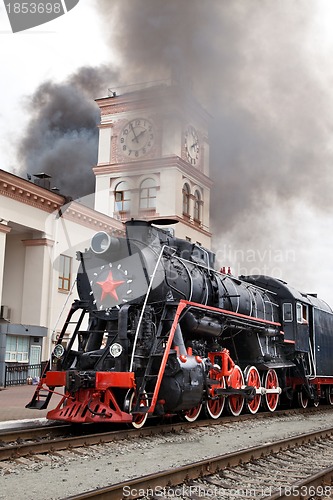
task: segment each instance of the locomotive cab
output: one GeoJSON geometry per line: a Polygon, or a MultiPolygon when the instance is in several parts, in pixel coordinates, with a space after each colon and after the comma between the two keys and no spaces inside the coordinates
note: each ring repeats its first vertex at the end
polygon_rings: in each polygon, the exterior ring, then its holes
{"type": "Polygon", "coordinates": [[[279,319],[282,323],[282,327],[284,343],[293,345],[295,350],[301,352],[309,352],[309,343],[310,335],[312,310],[314,305],[308,295],[301,293],[290,287],[284,282],[278,279],[265,276],[248,276],[243,278],[245,281],[264,288],[276,296],[279,308],[279,319]]]}
{"type": "Polygon", "coordinates": [[[280,305],[283,336],[284,354],[285,358],[293,360],[294,368],[289,369],[286,381],[286,386],[290,386],[293,392],[297,394],[298,402],[301,406],[306,406],[309,400],[314,400],[315,404],[319,403],[320,397],[325,397],[329,404],[333,403],[332,387],[333,377],[333,361],[331,355],[333,348],[333,313],[331,308],[314,294],[308,294],[302,293],[280,280],[264,276],[253,276],[245,278],[252,283],[265,288],[276,294],[280,305]]]}

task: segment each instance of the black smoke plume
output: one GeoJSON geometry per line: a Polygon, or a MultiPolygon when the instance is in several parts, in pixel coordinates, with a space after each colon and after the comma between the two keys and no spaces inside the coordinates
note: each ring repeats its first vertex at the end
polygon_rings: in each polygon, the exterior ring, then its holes
{"type": "Polygon", "coordinates": [[[318,220],[332,208],[333,177],[331,173],[333,154],[330,144],[333,124],[331,86],[327,73],[330,53],[322,51],[320,44],[321,34],[316,26],[319,3],[261,0],[112,0],[97,0],[96,7],[100,9],[110,43],[120,54],[125,75],[129,82],[155,80],[177,74],[189,91],[193,91],[213,117],[210,133],[210,175],[214,183],[211,193],[211,226],[214,236],[214,245],[224,263],[233,265],[235,260],[242,273],[272,273],[291,280],[298,275],[300,286],[309,287],[316,279],[309,269],[304,273],[304,268],[314,261],[313,249],[314,241],[322,236],[318,228],[318,220]]]}
{"type": "MultiPolygon", "coordinates": [[[[28,170],[48,170],[52,163],[55,172],[78,171],[76,179],[91,178],[90,170],[96,159],[97,143],[95,125],[99,118],[91,100],[100,94],[98,84],[104,81],[103,94],[108,85],[153,81],[176,76],[203,104],[213,117],[210,133],[210,175],[214,183],[212,191],[211,218],[215,249],[222,249],[226,242],[239,252],[248,271],[253,271],[247,249],[260,250],[258,268],[265,263],[263,255],[272,255],[266,250],[277,249],[281,254],[281,273],[291,276],[294,267],[302,268],[309,257],[303,250],[321,234],[314,232],[314,222],[332,208],[332,171],[333,153],[330,144],[333,126],[330,78],[327,71],[331,64],[329,57],[320,49],[320,34],[315,24],[319,2],[281,0],[277,2],[268,0],[96,0],[95,5],[105,27],[104,34],[110,45],[110,61],[115,51],[120,62],[121,79],[111,75],[106,82],[100,77],[104,70],[98,67],[94,73],[95,89],[82,84],[77,92],[73,80],[62,86],[46,84],[36,91],[33,119],[21,148],[28,170]],[[286,261],[285,250],[295,250],[295,258],[286,261]]],[[[304,283],[309,274],[304,273],[304,283]]]]}
{"type": "Polygon", "coordinates": [[[253,209],[264,202],[269,204],[277,198],[282,204],[305,196],[313,205],[324,206],[329,202],[332,185],[328,167],[332,159],[332,152],[326,148],[332,132],[333,121],[326,111],[330,88],[314,66],[315,50],[311,44],[311,20],[315,13],[313,5],[307,2],[239,0],[128,0],[98,0],[106,26],[115,26],[110,35],[110,43],[121,55],[127,80],[157,80],[166,76],[178,74],[188,88],[193,90],[213,116],[211,132],[211,176],[214,182],[212,219],[218,227],[228,229],[234,225],[245,210],[253,209]]]}
{"type": "Polygon", "coordinates": [[[61,194],[74,198],[80,197],[94,192],[94,176],[91,168],[97,163],[98,133],[97,126],[100,120],[99,109],[93,100],[98,96],[107,94],[107,88],[110,80],[114,81],[116,74],[107,67],[91,68],[84,67],[78,70],[63,83],[45,82],[39,86],[33,95],[26,99],[26,106],[31,116],[26,132],[19,146],[19,155],[23,163],[23,170],[31,175],[43,172],[52,176],[51,187],[57,187],[61,194]]]}

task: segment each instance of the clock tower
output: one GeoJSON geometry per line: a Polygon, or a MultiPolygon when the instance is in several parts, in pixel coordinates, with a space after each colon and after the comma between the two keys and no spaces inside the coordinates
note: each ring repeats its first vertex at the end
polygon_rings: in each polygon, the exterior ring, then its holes
{"type": "Polygon", "coordinates": [[[101,112],[98,162],[94,170],[96,178],[95,209],[110,216],[124,221],[130,218],[136,218],[150,220],[167,219],[179,221],[173,227],[177,236],[210,248],[211,237],[209,219],[210,190],[212,185],[209,174],[208,114],[185,88],[168,84],[131,90],[123,93],[113,91],[108,97],[96,99],[101,112]]]}

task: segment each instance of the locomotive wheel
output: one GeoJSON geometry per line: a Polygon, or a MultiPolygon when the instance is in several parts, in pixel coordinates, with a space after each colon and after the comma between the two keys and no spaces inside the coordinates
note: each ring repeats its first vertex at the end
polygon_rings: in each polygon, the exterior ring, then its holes
{"type": "Polygon", "coordinates": [[[298,406],[305,409],[308,405],[309,402],[309,398],[303,393],[305,392],[301,390],[303,389],[300,389],[297,394],[297,398],[298,406]]]}
{"type": "Polygon", "coordinates": [[[184,419],[189,422],[194,422],[199,416],[202,408],[202,404],[201,403],[198,405],[188,410],[182,412],[182,414],[181,414],[184,419]]]}
{"type": "MultiPolygon", "coordinates": [[[[235,395],[228,397],[227,407],[228,411],[231,415],[236,416],[240,415],[244,405],[244,397],[239,395],[235,395]]],[[[239,366],[235,365],[231,373],[228,378],[227,382],[227,386],[237,389],[241,389],[242,386],[244,386],[244,378],[241,370],[239,366]]]]}
{"type": "MultiPolygon", "coordinates": [[[[205,412],[206,416],[212,418],[212,419],[216,419],[220,417],[223,411],[225,403],[225,398],[222,396],[220,396],[215,399],[208,399],[205,403],[205,412]]],[[[222,377],[219,387],[224,389],[226,386],[224,377],[222,377]]]]}
{"type": "MultiPolygon", "coordinates": [[[[261,388],[261,382],[259,372],[255,366],[248,366],[244,372],[246,385],[251,386],[257,388],[261,388]]],[[[256,396],[251,400],[246,401],[246,410],[254,415],[258,410],[261,403],[261,395],[256,393],[256,396]]]]}
{"type": "MultiPolygon", "coordinates": [[[[128,413],[132,413],[132,411],[136,404],[136,398],[135,391],[129,390],[125,398],[124,410],[128,413]]],[[[140,414],[135,414],[131,423],[132,426],[136,429],[143,427],[148,417],[148,413],[144,413],[140,414]]],[[[141,399],[140,403],[140,407],[148,406],[148,397],[145,391],[141,399]]]]}
{"type": "MultiPolygon", "coordinates": [[[[266,374],[265,379],[264,387],[267,389],[274,389],[278,387],[279,386],[277,374],[275,370],[273,369],[269,369],[266,374]]],[[[265,394],[264,403],[265,408],[271,412],[275,411],[279,401],[279,394],[277,393],[267,393],[269,394],[265,394]]]]}
{"type": "Polygon", "coordinates": [[[333,405],[333,386],[331,385],[330,385],[326,387],[325,392],[325,399],[327,404],[329,405],[333,405]]]}

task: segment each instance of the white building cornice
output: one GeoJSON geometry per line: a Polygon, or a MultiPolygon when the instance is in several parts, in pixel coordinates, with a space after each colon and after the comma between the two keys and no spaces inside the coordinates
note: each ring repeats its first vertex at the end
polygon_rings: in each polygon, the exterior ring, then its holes
{"type": "Polygon", "coordinates": [[[103,230],[109,232],[116,232],[119,234],[124,234],[125,230],[124,226],[122,222],[118,220],[96,211],[77,202],[73,201],[61,209],[61,215],[64,219],[73,221],[79,224],[96,230],[97,231],[103,230]]]}
{"type": "Polygon", "coordinates": [[[60,208],[64,203],[66,199],[62,196],[54,193],[33,183],[0,169],[0,195],[5,196],[20,202],[48,212],[50,213],[60,208]]]}
{"type": "Polygon", "coordinates": [[[211,179],[198,169],[195,169],[180,157],[175,155],[171,156],[142,160],[127,162],[112,164],[111,163],[105,164],[100,164],[94,167],[93,171],[96,176],[105,174],[114,176],[120,173],[125,176],[129,173],[133,175],[134,172],[142,173],[146,171],[156,170],[159,172],[163,169],[169,169],[175,167],[177,168],[194,180],[209,188],[213,187],[213,183],[211,179]]]}
{"type": "Polygon", "coordinates": [[[170,109],[171,105],[174,109],[187,107],[201,117],[206,123],[211,119],[210,115],[191,94],[186,87],[176,84],[167,84],[163,84],[150,86],[136,90],[124,92],[114,96],[108,96],[95,99],[100,109],[103,118],[128,111],[137,112],[142,109],[146,110],[150,108],[156,108],[157,102],[159,108],[170,109]]]}

